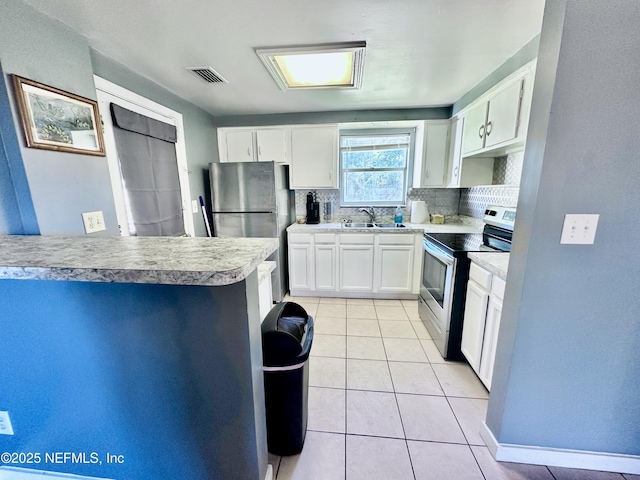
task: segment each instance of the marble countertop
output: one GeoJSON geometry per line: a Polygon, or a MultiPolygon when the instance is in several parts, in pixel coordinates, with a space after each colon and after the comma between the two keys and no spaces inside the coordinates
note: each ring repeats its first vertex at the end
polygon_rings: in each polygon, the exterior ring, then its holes
{"type": "Polygon", "coordinates": [[[468,258],[487,270],[506,281],[507,277],[509,258],[509,252],[468,252],[468,258]]]}
{"type": "Polygon", "coordinates": [[[276,261],[264,261],[257,267],[258,271],[258,281],[260,282],[268,276],[275,270],[276,266],[276,261]]]}
{"type": "Polygon", "coordinates": [[[374,227],[354,228],[345,228],[339,223],[322,223],[313,225],[307,224],[293,224],[287,228],[287,232],[298,233],[364,233],[445,233],[482,233],[482,228],[472,224],[458,223],[432,224],[421,224],[405,222],[406,228],[378,228],[374,227]]]}
{"type": "Polygon", "coordinates": [[[267,238],[224,238],[124,237],[96,238],[72,236],[0,236],[0,279],[23,279],[101,282],[218,286],[236,283],[245,279],[272,253],[278,248],[278,240],[267,238]]]}

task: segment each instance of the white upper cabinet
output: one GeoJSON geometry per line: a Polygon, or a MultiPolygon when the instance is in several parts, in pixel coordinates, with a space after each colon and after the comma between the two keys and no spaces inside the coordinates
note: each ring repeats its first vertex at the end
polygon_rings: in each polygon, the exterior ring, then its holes
{"type": "Polygon", "coordinates": [[[223,132],[223,136],[219,136],[219,143],[221,139],[223,148],[224,146],[225,155],[220,154],[220,160],[226,162],[250,162],[254,161],[253,134],[252,130],[235,130],[231,131],[223,132]]]}
{"type": "Polygon", "coordinates": [[[282,128],[249,129],[241,128],[222,128],[218,130],[218,139],[220,162],[227,162],[274,161],[280,163],[289,163],[289,158],[287,145],[288,129],[282,128]]]}
{"type": "Polygon", "coordinates": [[[287,130],[283,129],[262,129],[260,130],[256,130],[257,158],[258,161],[273,161],[281,163],[289,163],[286,146],[287,136],[287,130]]]}
{"type": "Polygon", "coordinates": [[[424,128],[424,138],[422,162],[422,167],[420,173],[420,181],[419,185],[414,184],[414,186],[425,187],[440,187],[445,186],[445,179],[449,144],[450,120],[444,121],[426,121],[424,128]]]}
{"type": "Polygon", "coordinates": [[[465,117],[464,130],[462,140],[462,156],[483,155],[520,142],[524,143],[527,129],[534,75],[535,62],[530,62],[494,87],[488,92],[462,111],[460,115],[465,117]]]}
{"type": "Polygon", "coordinates": [[[291,168],[290,172],[292,189],[323,188],[338,189],[338,125],[332,125],[316,126],[292,127],[291,132],[291,168]]]}

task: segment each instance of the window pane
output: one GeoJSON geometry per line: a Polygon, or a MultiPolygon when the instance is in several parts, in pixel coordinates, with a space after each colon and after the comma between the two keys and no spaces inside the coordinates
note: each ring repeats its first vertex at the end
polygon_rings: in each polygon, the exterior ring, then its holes
{"type": "Polygon", "coordinates": [[[372,172],[343,172],[344,203],[358,203],[365,204],[373,202],[387,202],[390,204],[396,204],[404,202],[404,171],[385,171],[383,172],[376,171],[372,172]]]}
{"type": "Polygon", "coordinates": [[[393,145],[408,146],[410,142],[410,135],[378,135],[374,136],[341,136],[341,147],[358,147],[365,146],[388,145],[393,145]]]}
{"type": "Polygon", "coordinates": [[[407,150],[403,148],[395,149],[355,151],[342,151],[342,168],[347,169],[376,168],[404,168],[406,163],[407,150]]]}

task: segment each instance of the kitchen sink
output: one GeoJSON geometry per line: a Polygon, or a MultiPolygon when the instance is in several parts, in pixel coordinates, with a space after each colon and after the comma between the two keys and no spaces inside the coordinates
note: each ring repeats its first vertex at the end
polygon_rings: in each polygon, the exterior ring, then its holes
{"type": "Polygon", "coordinates": [[[345,223],[341,225],[346,228],[369,228],[374,227],[374,223],[345,223]]]}
{"type": "Polygon", "coordinates": [[[345,223],[341,225],[346,228],[406,228],[405,224],[387,223],[389,224],[369,223],[345,223]]]}
{"type": "Polygon", "coordinates": [[[397,223],[381,224],[375,223],[375,226],[379,228],[406,228],[406,226],[405,225],[400,223],[396,224],[397,223]]]}

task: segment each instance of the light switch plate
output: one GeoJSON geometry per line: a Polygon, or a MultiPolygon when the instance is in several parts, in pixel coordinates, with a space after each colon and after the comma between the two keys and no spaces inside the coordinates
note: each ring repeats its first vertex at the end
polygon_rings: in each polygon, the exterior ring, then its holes
{"type": "Polygon", "coordinates": [[[0,411],[0,434],[9,435],[13,435],[14,433],[11,423],[8,411],[0,411]]]}
{"type": "Polygon", "coordinates": [[[565,217],[560,244],[594,244],[596,231],[599,218],[599,214],[566,214],[565,217]]]}
{"type": "Polygon", "coordinates": [[[106,228],[102,211],[96,211],[92,212],[86,212],[82,213],[85,230],[87,234],[106,230],[106,228]]]}
{"type": "Polygon", "coordinates": [[[198,212],[199,203],[198,200],[192,200],[192,212],[193,214],[197,214],[198,212]]]}

